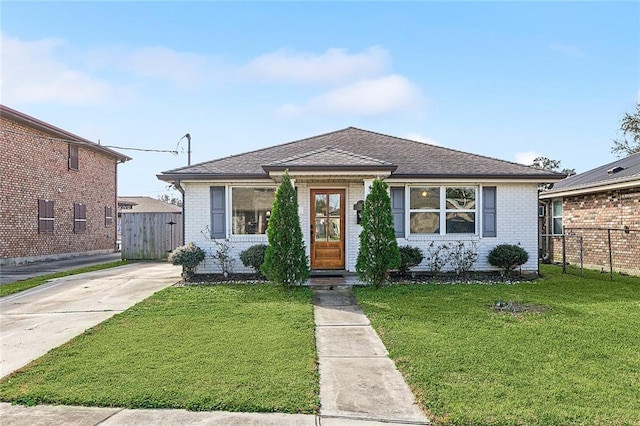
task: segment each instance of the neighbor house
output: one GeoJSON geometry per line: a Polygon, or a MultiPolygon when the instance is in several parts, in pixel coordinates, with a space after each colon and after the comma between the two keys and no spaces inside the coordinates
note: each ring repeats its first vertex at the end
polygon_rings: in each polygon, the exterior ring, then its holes
{"type": "MultiPolygon", "coordinates": [[[[479,255],[475,270],[490,270],[486,255],[492,248],[501,243],[519,244],[532,255],[522,270],[537,271],[538,233],[537,219],[538,183],[558,181],[564,176],[518,164],[350,127],[345,129],[284,144],[164,172],[157,177],[171,183],[184,193],[185,239],[209,251],[216,248],[215,240],[227,240],[236,259],[239,252],[255,244],[267,243],[266,231],[277,186],[287,169],[297,191],[301,225],[312,270],[334,270],[355,271],[360,232],[359,211],[374,179],[383,179],[389,186],[398,244],[416,246],[426,250],[432,242],[436,245],[462,242],[470,246],[475,245],[479,255]]],[[[209,257],[198,271],[204,273],[220,271],[209,257]]],[[[243,272],[244,266],[237,260],[234,270],[243,272]]],[[[428,269],[424,262],[415,269],[428,269]]]]}
{"type": "Polygon", "coordinates": [[[540,200],[543,204],[542,247],[543,255],[551,261],[562,262],[562,236],[565,235],[566,261],[579,265],[581,252],[583,266],[600,269],[608,269],[611,261],[614,270],[640,275],[640,152],[601,166],[583,173],[571,176],[553,185],[551,189],[540,193],[540,200]]]}
{"type": "Polygon", "coordinates": [[[116,218],[117,164],[130,160],[127,156],[0,104],[0,219],[2,223],[0,230],[0,265],[7,265],[54,258],[70,257],[75,255],[113,252],[116,244],[116,218]]]}

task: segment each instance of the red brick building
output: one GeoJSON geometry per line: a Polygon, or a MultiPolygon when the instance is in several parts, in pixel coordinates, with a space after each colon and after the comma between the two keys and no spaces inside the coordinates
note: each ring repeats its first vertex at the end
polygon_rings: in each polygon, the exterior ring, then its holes
{"type": "Polygon", "coordinates": [[[114,251],[116,242],[117,208],[117,165],[131,159],[124,155],[0,104],[0,223],[0,265],[16,264],[43,259],[69,257],[80,254],[94,254],[114,251]]]}
{"type": "Polygon", "coordinates": [[[541,245],[551,260],[557,262],[562,261],[562,250],[561,237],[565,236],[566,258],[569,263],[578,265],[581,257],[585,267],[608,270],[611,262],[614,271],[640,275],[640,152],[630,156],[568,178],[555,184],[552,189],[541,193],[539,198],[545,206],[545,215],[542,226],[542,233],[553,235],[549,238],[544,238],[541,245]]]}

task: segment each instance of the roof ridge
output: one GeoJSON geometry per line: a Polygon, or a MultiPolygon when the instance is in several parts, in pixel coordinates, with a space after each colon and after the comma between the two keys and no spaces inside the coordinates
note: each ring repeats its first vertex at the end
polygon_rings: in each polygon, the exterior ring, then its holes
{"type": "MultiPolygon", "coordinates": [[[[539,171],[544,171],[529,165],[525,165],[520,163],[480,154],[463,151],[456,149],[439,145],[432,144],[425,142],[418,141],[406,138],[400,137],[378,132],[354,127],[349,127],[364,132],[376,134],[381,136],[393,138],[402,140],[416,144],[424,145],[428,145],[435,148],[463,154],[475,156],[493,160],[515,165],[532,169],[539,171]]],[[[550,172],[549,173],[561,174],[562,173],[550,172]]]]}
{"type": "Polygon", "coordinates": [[[310,139],[321,137],[336,133],[347,130],[352,127],[349,127],[337,130],[328,132],[318,135],[299,139],[270,146],[266,146],[262,148],[257,149],[236,154],[234,154],[219,158],[198,163],[169,170],[162,173],[170,173],[178,171],[184,169],[206,164],[214,163],[220,161],[244,155],[257,153],[263,151],[278,147],[281,147],[294,144],[300,142],[310,139]]]}

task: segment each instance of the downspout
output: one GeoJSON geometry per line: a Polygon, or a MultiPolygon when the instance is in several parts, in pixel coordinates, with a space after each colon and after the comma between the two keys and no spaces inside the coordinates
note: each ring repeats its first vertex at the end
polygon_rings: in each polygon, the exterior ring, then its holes
{"type": "Polygon", "coordinates": [[[112,241],[114,252],[116,252],[118,248],[117,246],[118,232],[118,204],[117,200],[118,194],[118,165],[123,163],[128,160],[118,160],[117,157],[114,166],[114,179],[115,183],[114,192],[114,206],[112,212],[112,220],[113,222],[112,227],[113,237],[112,241]]]}
{"type": "Polygon", "coordinates": [[[544,218],[546,229],[546,233],[547,235],[545,239],[546,251],[548,257],[548,261],[551,262],[553,261],[553,254],[551,250],[552,227],[552,217],[553,213],[552,212],[553,200],[548,198],[545,202],[545,218],[544,218]]]}
{"type": "Polygon", "coordinates": [[[118,165],[120,162],[117,158],[114,164],[114,180],[115,184],[114,191],[114,209],[112,213],[112,221],[113,219],[112,230],[113,234],[112,241],[112,245],[115,253],[117,250],[117,241],[118,235],[117,237],[118,220],[117,216],[118,210],[117,206],[118,206],[117,200],[118,192],[117,187],[118,189],[118,165]]]}
{"type": "Polygon", "coordinates": [[[185,229],[186,231],[185,225],[186,221],[185,212],[185,191],[183,187],[182,187],[179,179],[175,179],[173,183],[174,187],[182,194],[182,240],[181,245],[185,245],[185,229]]]}

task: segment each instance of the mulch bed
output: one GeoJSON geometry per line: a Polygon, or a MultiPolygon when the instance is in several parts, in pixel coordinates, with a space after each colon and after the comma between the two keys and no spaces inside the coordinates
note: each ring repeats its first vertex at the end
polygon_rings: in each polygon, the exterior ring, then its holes
{"type": "MultiPolygon", "coordinates": [[[[535,280],[537,276],[514,275],[505,277],[498,273],[493,272],[481,273],[471,273],[464,277],[451,273],[442,273],[437,275],[421,272],[416,272],[408,276],[392,273],[389,278],[389,284],[486,284],[510,284],[535,280]]],[[[226,277],[220,273],[212,274],[196,274],[187,281],[182,281],[175,286],[196,285],[211,285],[227,283],[263,284],[269,282],[263,275],[255,273],[236,273],[230,274],[226,277]]]]}

